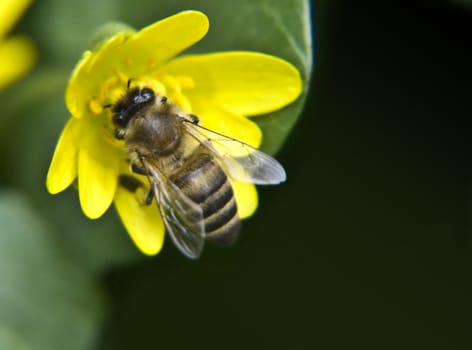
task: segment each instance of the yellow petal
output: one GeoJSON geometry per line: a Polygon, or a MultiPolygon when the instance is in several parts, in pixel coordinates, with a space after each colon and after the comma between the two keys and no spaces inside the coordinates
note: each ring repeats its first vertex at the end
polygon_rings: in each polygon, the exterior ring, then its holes
{"type": "Polygon", "coordinates": [[[249,183],[237,182],[233,181],[232,184],[234,193],[238,208],[238,212],[239,216],[243,219],[249,217],[254,213],[257,208],[258,204],[258,198],[257,191],[255,185],[249,183]]]}
{"type": "Polygon", "coordinates": [[[144,205],[138,202],[136,195],[119,186],[117,189],[115,197],[115,205],[118,213],[125,227],[134,243],[144,254],[151,255],[157,254],[161,249],[163,244],[165,231],[163,222],[160,216],[157,206],[153,203],[150,205],[144,205]]]}
{"type": "Polygon", "coordinates": [[[146,73],[162,64],[184,50],[197,42],[206,35],[209,27],[209,22],[206,15],[197,11],[184,11],[157,22],[143,29],[130,38],[125,45],[127,59],[133,60],[133,63],[126,71],[130,77],[137,77],[146,73]]]}
{"type": "MultiPolygon", "coordinates": [[[[90,51],[86,51],[72,73],[69,83],[66,89],[65,101],[69,111],[74,117],[81,118],[85,115],[89,114],[88,104],[91,98],[99,95],[101,85],[108,79],[113,76],[113,61],[109,62],[110,65],[107,70],[107,62],[97,59],[98,54],[90,51]]],[[[111,57],[115,56],[114,62],[121,54],[121,50],[125,39],[125,34],[118,34],[103,45],[101,50],[106,51],[111,57]]]]}
{"type": "Polygon", "coordinates": [[[191,100],[192,112],[199,117],[201,125],[211,130],[244,142],[256,148],[260,145],[262,138],[262,134],[260,129],[257,124],[250,120],[237,114],[204,100],[198,99],[191,100]]]}
{"type": "Polygon", "coordinates": [[[13,26],[18,18],[20,17],[22,13],[28,6],[31,2],[31,0],[0,0],[0,39],[4,36],[6,32],[10,30],[13,26]]]}
{"type": "Polygon", "coordinates": [[[36,52],[33,44],[29,39],[22,37],[13,37],[0,42],[0,89],[16,80],[28,71],[36,60],[36,52]]]}
{"type": "Polygon", "coordinates": [[[66,189],[73,182],[77,175],[77,159],[76,136],[79,132],[80,124],[72,117],[67,123],[62,132],[56,147],[51,163],[47,176],[46,182],[47,190],[52,194],[58,193],[66,189]]]}
{"type": "MultiPolygon", "coordinates": [[[[102,84],[118,74],[125,79],[130,78],[136,79],[148,74],[159,65],[198,41],[206,34],[209,25],[207,17],[202,12],[190,11],[185,11],[157,22],[136,33],[117,34],[108,41],[96,52],[86,52],[82,60],[73,73],[66,91],[66,103],[72,115],[80,118],[86,111],[89,99],[94,96],[99,96],[102,84]]],[[[123,92],[126,87],[126,80],[122,82],[123,92]]],[[[107,101],[103,104],[111,102],[107,101]]]]}
{"type": "MultiPolygon", "coordinates": [[[[118,171],[120,164],[120,152],[115,148],[105,142],[97,135],[89,137],[83,140],[78,155],[78,181],[79,197],[82,209],[85,215],[92,219],[102,216],[111,204],[116,190],[118,178],[118,171]]],[[[92,129],[89,133],[93,133],[92,129]]]]}
{"type": "Polygon", "coordinates": [[[82,57],[75,67],[69,79],[69,82],[66,88],[65,97],[65,102],[68,109],[72,116],[76,118],[81,118],[88,112],[85,107],[90,97],[85,95],[83,91],[92,89],[91,84],[93,82],[95,86],[97,83],[88,79],[88,71],[94,55],[90,50],[83,53],[82,57]]]}
{"type": "Polygon", "coordinates": [[[223,52],[210,54],[183,56],[172,61],[163,68],[163,72],[172,75],[186,75],[191,77],[195,84],[195,88],[189,96],[197,95],[201,100],[206,100],[222,106],[236,113],[247,116],[251,116],[270,112],[281,108],[293,102],[302,92],[302,82],[299,71],[288,62],[273,56],[254,52],[223,52]]]}

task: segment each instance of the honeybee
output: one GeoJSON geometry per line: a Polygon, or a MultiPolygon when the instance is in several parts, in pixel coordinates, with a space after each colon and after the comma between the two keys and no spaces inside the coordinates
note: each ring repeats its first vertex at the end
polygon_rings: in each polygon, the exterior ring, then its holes
{"type": "MultiPolygon", "coordinates": [[[[232,244],[238,237],[241,224],[231,183],[229,179],[257,184],[277,184],[286,180],[286,174],[280,163],[270,156],[238,140],[210,130],[199,124],[199,117],[185,112],[178,106],[169,102],[166,96],[157,94],[149,87],[130,87],[128,82],[127,92],[114,103],[110,105],[116,138],[123,141],[133,173],[147,176],[149,183],[149,192],[144,201],[149,205],[155,199],[168,234],[177,248],[188,258],[195,259],[200,256],[206,239],[225,245],[232,244]]],[[[121,175],[119,181],[122,187],[134,192],[139,188],[147,189],[147,186],[135,177],[128,175],[121,175]]]]}

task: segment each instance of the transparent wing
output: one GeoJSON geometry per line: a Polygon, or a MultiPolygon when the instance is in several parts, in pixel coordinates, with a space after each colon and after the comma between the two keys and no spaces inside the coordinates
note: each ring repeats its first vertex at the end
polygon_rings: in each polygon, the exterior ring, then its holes
{"type": "Polygon", "coordinates": [[[192,201],[175,185],[170,181],[154,166],[145,160],[143,160],[143,164],[147,172],[157,204],[168,233],[176,247],[187,257],[193,259],[197,259],[203,251],[205,232],[202,209],[192,201]]]}
{"type": "Polygon", "coordinates": [[[205,147],[210,151],[227,173],[233,180],[258,184],[278,184],[286,180],[286,174],[284,169],[280,163],[272,157],[239,140],[217,133],[194,123],[188,120],[185,124],[187,131],[205,147]]]}

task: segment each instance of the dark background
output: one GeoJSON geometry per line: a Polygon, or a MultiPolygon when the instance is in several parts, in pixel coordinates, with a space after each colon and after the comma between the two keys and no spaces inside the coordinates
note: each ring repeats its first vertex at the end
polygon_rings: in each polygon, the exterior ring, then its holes
{"type": "Polygon", "coordinates": [[[182,258],[169,243],[157,257],[103,274],[105,293],[109,293],[111,312],[103,330],[100,349],[200,348],[205,349],[471,349],[471,214],[470,119],[472,115],[470,62],[472,9],[446,1],[372,2],[336,1],[313,1],[316,51],[313,81],[305,112],[278,157],[287,169],[289,181],[281,187],[260,189],[261,203],[255,217],[245,221],[242,238],[235,247],[227,249],[208,246],[201,260],[196,263],[182,258]]]}

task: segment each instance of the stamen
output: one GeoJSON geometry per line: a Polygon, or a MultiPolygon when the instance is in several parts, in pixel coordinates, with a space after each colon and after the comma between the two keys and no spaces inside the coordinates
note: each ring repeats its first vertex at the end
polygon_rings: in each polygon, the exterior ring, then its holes
{"type": "Polygon", "coordinates": [[[190,76],[182,75],[181,76],[177,76],[176,78],[178,81],[181,88],[187,90],[194,89],[195,87],[195,82],[190,76]]]}
{"type": "Polygon", "coordinates": [[[102,113],[104,108],[102,104],[95,98],[91,98],[89,101],[89,108],[92,112],[93,114],[98,115],[102,113]]]}

